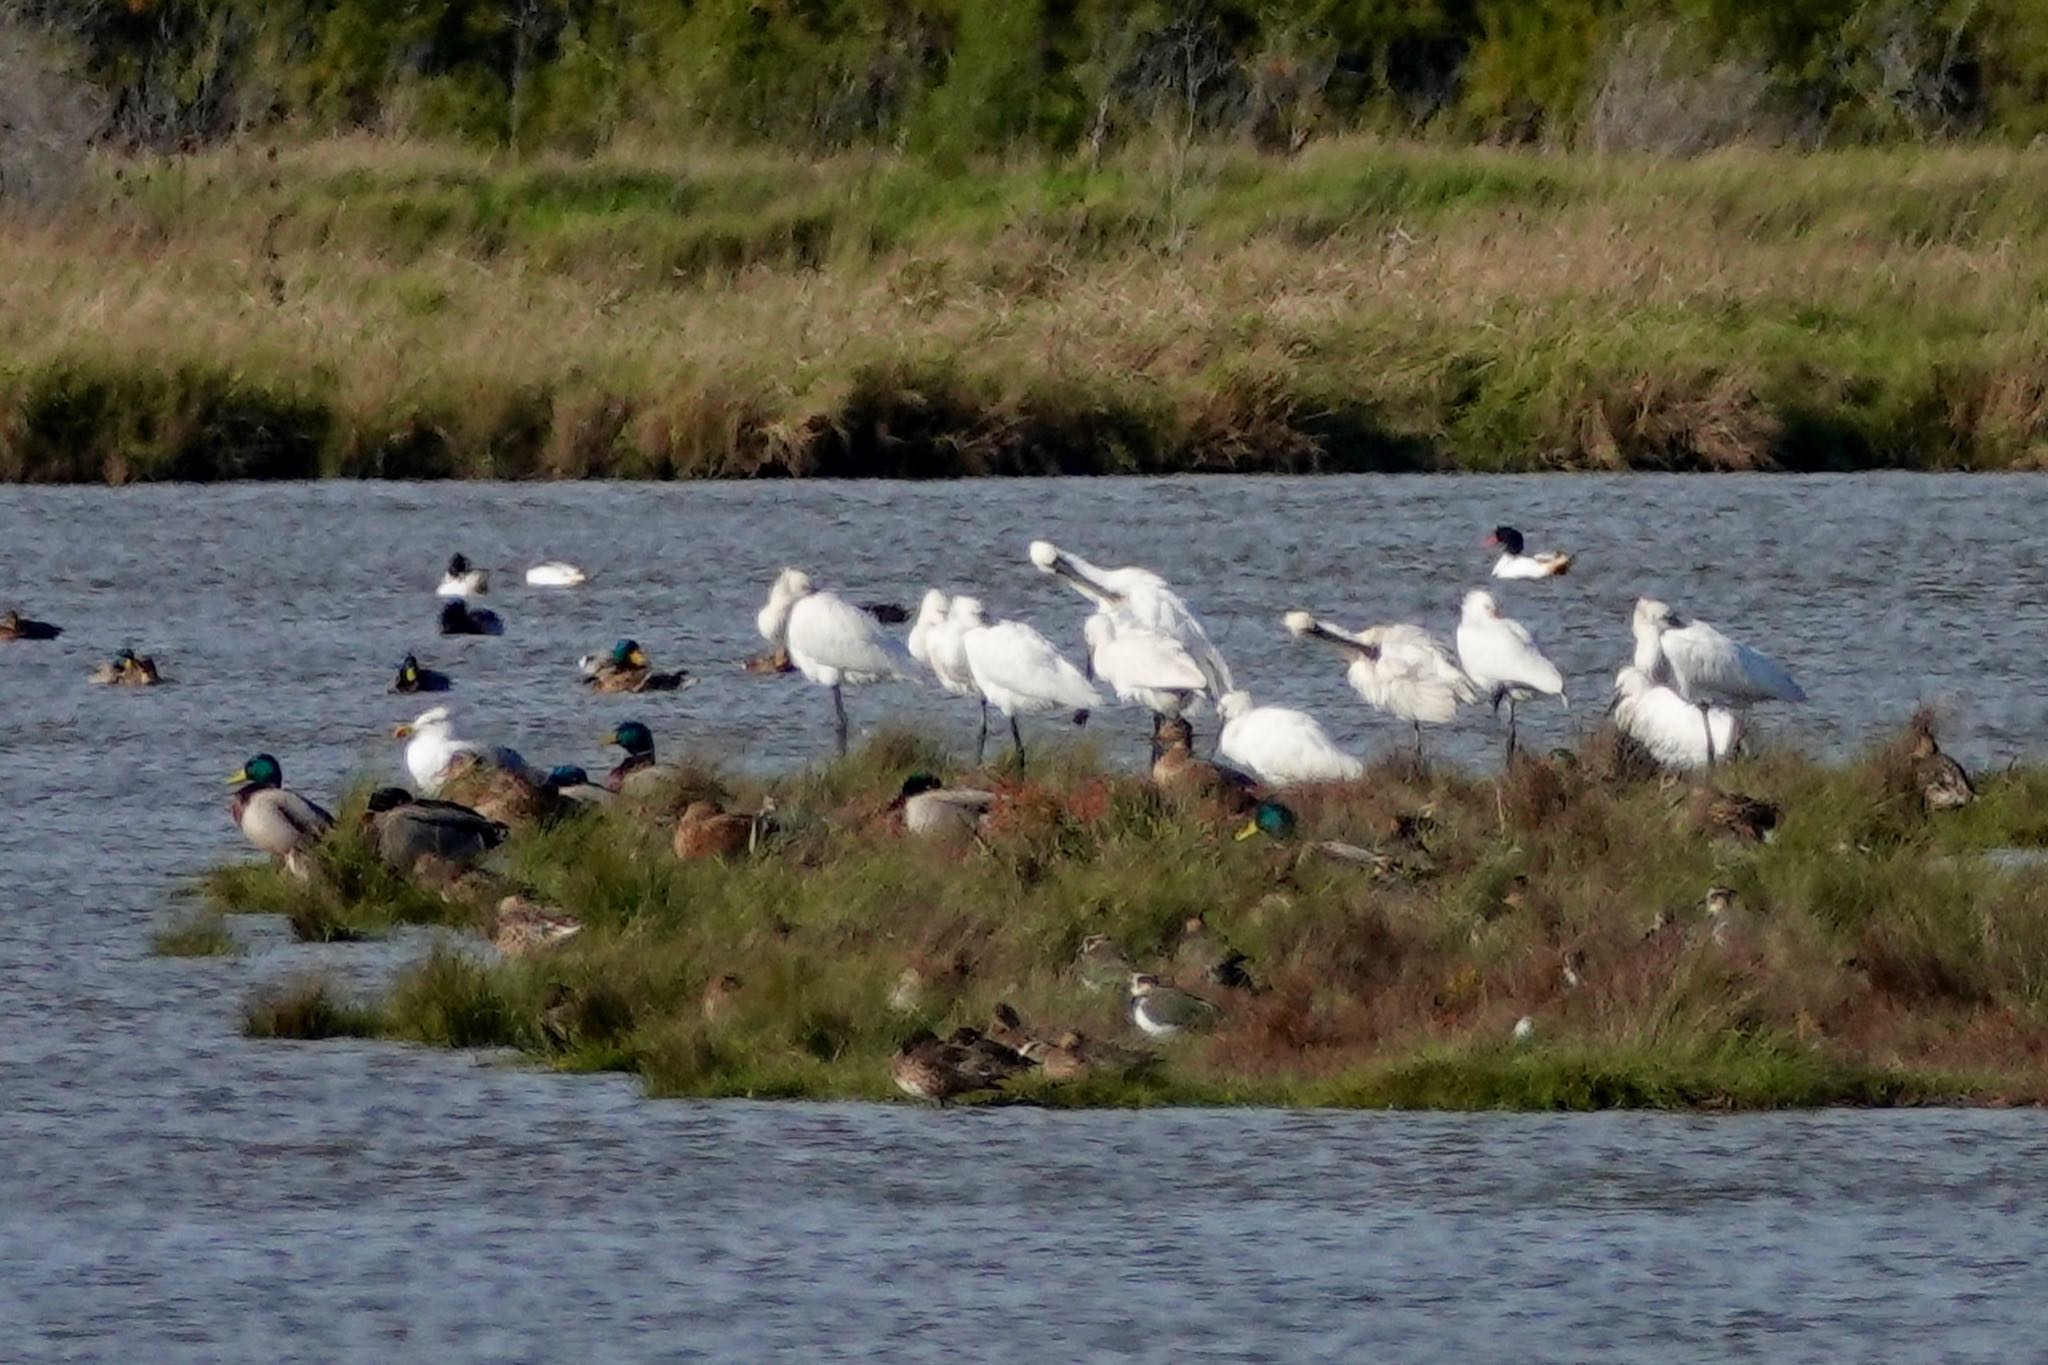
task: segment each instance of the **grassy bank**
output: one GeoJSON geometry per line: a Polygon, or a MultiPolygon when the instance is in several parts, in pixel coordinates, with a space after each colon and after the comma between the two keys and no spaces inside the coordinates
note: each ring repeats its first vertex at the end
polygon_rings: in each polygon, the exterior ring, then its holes
{"type": "Polygon", "coordinates": [[[1025,162],[947,173],[908,158],[636,155],[515,163],[454,150],[365,140],[100,163],[84,200],[52,221],[0,223],[0,478],[41,481],[313,477],[768,477],[1381,469],[2035,467],[2048,450],[2048,153],[1986,150],[1721,153],[1694,162],[1328,142],[1290,159],[1233,150],[1130,150],[1099,166],[1025,162]]]}
{"type": "Polygon", "coordinates": [[[948,762],[910,740],[884,739],[838,764],[765,784],[695,768],[679,798],[720,787],[737,810],[774,800],[779,833],[735,862],[678,861],[669,850],[674,801],[606,812],[515,837],[487,886],[437,896],[387,878],[343,824],[310,888],[263,868],[224,868],[208,885],[220,909],[294,914],[310,933],[379,934],[398,922],[442,922],[452,935],[376,1000],[356,1000],[317,978],[252,998],[248,1028],[260,1036],[368,1034],[437,1045],[513,1047],[552,1067],[634,1071],[654,1095],[886,1097],[889,1054],[915,1026],[985,1025],[1000,1001],[1046,1038],[1068,1030],[1152,1054],[1065,1085],[1027,1076],[1011,1089],[1046,1104],[1238,1103],[1471,1108],[1738,1107],[2048,1099],[2048,875],[1976,857],[1983,849],[2048,845],[2048,772],[2017,770],[1987,780],[1970,808],[1926,814],[1909,763],[1891,748],[1835,770],[1779,753],[1729,767],[1722,784],[1778,804],[1777,836],[1761,844],[1728,834],[1698,790],[1630,777],[1598,738],[1580,755],[1523,763],[1506,780],[1382,767],[1357,784],[1290,795],[1300,828],[1291,838],[1234,838],[1243,821],[1177,802],[1073,749],[1030,774],[961,774],[1003,793],[980,844],[954,850],[903,836],[886,808],[904,775],[948,762]],[[1202,993],[1221,1009],[1216,1032],[1148,1046],[1085,941],[1105,934],[1129,963],[1202,993]],[[583,932],[548,951],[503,959],[469,935],[509,883],[583,921],[583,932]],[[1215,984],[1208,970],[1230,949],[1249,956],[1250,986],[1215,984]],[[1732,907],[1702,908],[1713,886],[1734,891],[1732,907]]]}

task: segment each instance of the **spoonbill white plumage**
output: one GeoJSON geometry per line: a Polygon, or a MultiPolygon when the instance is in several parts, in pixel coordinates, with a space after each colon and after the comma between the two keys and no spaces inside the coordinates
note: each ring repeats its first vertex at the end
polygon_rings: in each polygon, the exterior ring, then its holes
{"type": "Polygon", "coordinates": [[[944,690],[954,696],[976,698],[980,709],[980,722],[977,743],[977,763],[984,757],[987,734],[987,702],[975,682],[964,645],[966,632],[987,627],[982,605],[977,598],[960,594],[950,600],[946,615],[924,638],[928,664],[944,690]]]}
{"type": "Polygon", "coordinates": [[[1686,771],[1707,767],[1713,754],[1727,755],[1739,742],[1744,730],[1738,713],[1718,706],[1711,709],[1704,729],[1698,712],[1672,688],[1655,680],[1650,672],[1631,664],[1617,672],[1612,717],[1617,728],[1641,745],[1661,768],[1686,771]]]}
{"type": "Polygon", "coordinates": [[[1364,765],[1360,759],[1341,750],[1312,716],[1297,710],[1272,706],[1257,706],[1247,691],[1229,691],[1218,701],[1218,709],[1224,723],[1218,739],[1218,752],[1271,786],[1281,787],[1310,782],[1354,780],[1363,775],[1364,765]]]}
{"type": "Polygon", "coordinates": [[[464,554],[456,553],[449,560],[446,571],[436,590],[437,597],[462,598],[485,595],[488,590],[488,570],[473,567],[464,554]]]}
{"type": "Polygon", "coordinates": [[[1085,723],[1087,712],[1102,700],[1080,669],[1063,657],[1045,636],[1021,621],[1005,621],[966,629],[960,638],[973,681],[987,705],[992,705],[1008,719],[1019,767],[1026,759],[1017,718],[1022,715],[1072,710],[1077,724],[1085,723]]]}
{"type": "Polygon", "coordinates": [[[946,594],[937,589],[929,589],[924,594],[906,642],[907,653],[920,665],[931,666],[929,654],[930,636],[944,621],[951,604],[946,594]]]}
{"type": "Polygon", "coordinates": [[[1029,558],[1040,571],[1062,577],[1077,591],[1117,618],[1118,623],[1152,630],[1178,641],[1205,675],[1206,691],[1215,700],[1234,687],[1230,669],[1199,620],[1162,576],[1141,567],[1103,568],[1041,539],[1029,545],[1029,558]]]}
{"type": "Polygon", "coordinates": [[[1553,552],[1530,554],[1525,552],[1526,541],[1521,532],[1510,526],[1497,526],[1483,543],[1489,547],[1498,547],[1501,552],[1492,569],[1493,577],[1509,580],[1530,580],[1562,575],[1568,572],[1575,558],[1569,554],[1553,552]]]}
{"type": "Polygon", "coordinates": [[[1449,648],[1422,627],[1405,624],[1382,625],[1351,633],[1325,624],[1306,611],[1288,612],[1283,623],[1295,637],[1317,639],[1334,645],[1351,659],[1345,674],[1351,686],[1368,705],[1410,722],[1414,726],[1417,763],[1422,759],[1422,725],[1450,723],[1460,705],[1477,701],[1480,692],[1454,659],[1449,648]]]}
{"type": "Polygon", "coordinates": [[[1477,588],[1465,594],[1455,640],[1460,666],[1480,692],[1490,698],[1496,712],[1504,699],[1508,708],[1507,757],[1511,763],[1517,744],[1516,705],[1518,698],[1536,695],[1553,695],[1565,702],[1563,677],[1555,665],[1540,651],[1526,627],[1504,615],[1490,593],[1477,588]]]}
{"type": "Polygon", "coordinates": [[[1635,666],[1649,672],[1654,680],[1667,683],[1680,697],[1698,709],[1707,749],[1706,765],[1711,768],[1719,752],[1714,741],[1710,711],[1716,705],[1738,710],[1761,701],[1804,702],[1807,696],[1781,663],[1732,639],[1704,621],[1686,621],[1666,603],[1646,598],[1637,601],[1631,623],[1636,645],[1635,666]]]}
{"type": "Polygon", "coordinates": [[[769,599],[757,615],[757,627],[763,638],[786,649],[792,664],[808,680],[829,689],[833,702],[837,748],[842,755],[846,752],[847,725],[842,692],[843,687],[908,678],[913,663],[902,645],[884,632],[879,622],[869,613],[834,594],[817,589],[807,574],[795,568],[785,568],[772,585],[769,599]]]}

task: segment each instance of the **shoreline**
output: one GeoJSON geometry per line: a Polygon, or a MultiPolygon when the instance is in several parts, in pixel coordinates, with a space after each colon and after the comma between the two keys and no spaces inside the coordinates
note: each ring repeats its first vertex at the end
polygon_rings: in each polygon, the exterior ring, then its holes
{"type": "Polygon", "coordinates": [[[299,938],[340,942],[425,923],[451,932],[373,998],[358,997],[318,975],[270,984],[248,997],[244,1031],[259,1037],[365,1036],[460,1048],[507,1048],[543,1068],[635,1073],[649,1097],[891,1099],[889,1057],[913,1029],[989,1028],[998,1003],[1012,1005],[1034,1038],[1079,1030],[1090,1066],[1075,1080],[1030,1073],[976,1099],[1067,1107],[1233,1106],[1526,1111],[2032,1105],[2048,1101],[2048,1023],[2035,966],[2048,960],[2048,887],[1985,853],[2044,844],[2033,810],[2048,792],[2048,771],[2020,768],[1988,778],[1963,810],[1925,812],[1897,743],[1836,767],[1772,752],[1724,768],[1721,785],[1774,804],[1782,817],[1768,843],[1749,839],[1697,792],[1617,767],[1610,740],[1591,738],[1573,757],[1523,761],[1505,780],[1380,763],[1363,782],[1285,794],[1301,825],[1286,837],[1235,838],[1244,819],[1164,797],[1143,780],[1106,772],[1086,747],[1052,749],[1026,780],[997,767],[959,777],[999,792],[997,812],[975,847],[936,847],[889,824],[888,796],[907,771],[945,771],[946,755],[896,735],[825,766],[765,782],[692,764],[647,798],[514,835],[494,873],[439,892],[394,876],[354,830],[362,794],[350,798],[311,886],[246,863],[212,873],[192,952],[220,952],[218,912],[289,914],[299,938]],[[1131,1027],[1125,997],[1090,974],[1088,938],[1106,933],[1124,968],[1154,971],[1221,1010],[1214,1033],[1153,1042],[1131,1027]],[[739,811],[774,802],[776,829],[752,855],[684,862],[668,846],[678,810],[714,792],[739,811]],[[483,944],[506,893],[581,926],[559,945],[483,944]],[[1225,946],[1247,957],[1250,982],[1218,984],[1215,959],[1225,946]]]}

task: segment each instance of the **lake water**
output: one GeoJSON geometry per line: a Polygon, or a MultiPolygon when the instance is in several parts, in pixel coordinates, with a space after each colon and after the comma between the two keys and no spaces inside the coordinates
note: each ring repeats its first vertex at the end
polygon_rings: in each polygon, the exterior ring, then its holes
{"type": "MultiPolygon", "coordinates": [[[[0,601],[69,628],[55,645],[0,645],[0,1359],[546,1360],[770,1357],[1260,1359],[2004,1359],[2028,1350],[2048,1278],[2048,1120],[2028,1111],[1726,1117],[950,1112],[894,1107],[645,1102],[623,1078],[560,1078],[469,1056],[375,1045],[246,1043],[234,1030],[248,988],[314,964],[370,980],[416,945],[296,946],[274,924],[239,924],[252,949],[240,960],[152,959],[147,940],[189,875],[238,850],[221,779],[259,748],[278,754],[293,785],[327,796],[362,774],[399,774],[390,728],[422,705],[383,690],[406,649],[453,673],[462,728],[549,762],[609,763],[599,737],[632,714],[660,737],[772,769],[829,746],[829,703],[797,681],[739,674],[766,581],[787,562],[860,599],[912,602],[933,581],[1074,642],[1083,604],[1022,559],[1037,535],[1106,563],[1147,563],[1176,581],[1259,697],[1313,708],[1346,743],[1372,752],[1404,742],[1398,726],[1362,712],[1333,657],[1287,638],[1279,614],[1306,605],[1347,626],[1410,618],[1449,632],[1461,591],[1485,580],[1484,532],[1502,520],[1581,558],[1568,579],[1501,591],[1571,678],[1573,706],[1524,708],[1532,742],[1562,742],[1597,719],[1637,594],[1651,591],[1784,659],[1814,700],[1763,716],[1763,731],[1828,753],[1853,748],[1927,698],[1943,706],[1949,747],[1974,767],[2040,754],[2048,730],[2039,480],[2020,477],[1235,479],[862,485],[304,485],[224,488],[0,489],[0,601]],[[588,590],[549,594],[500,580],[503,639],[438,639],[431,588],[454,549],[497,567],[570,557],[596,576],[588,590]],[[626,633],[704,680],[680,695],[592,699],[575,686],[574,658],[626,633]],[[92,662],[126,643],[155,654],[175,686],[134,693],[85,685],[92,662]]],[[[897,686],[849,696],[855,728],[910,722],[971,743],[973,708],[897,686]]],[[[1483,711],[1431,744],[1463,762],[1492,762],[1497,736],[1483,711]]],[[[1090,731],[1117,755],[1139,748],[1140,718],[1105,710],[1090,731]]]]}

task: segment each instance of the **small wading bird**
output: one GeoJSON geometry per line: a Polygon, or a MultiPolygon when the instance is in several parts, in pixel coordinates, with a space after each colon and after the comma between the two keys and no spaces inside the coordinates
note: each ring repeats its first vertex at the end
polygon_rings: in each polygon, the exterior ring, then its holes
{"type": "Polygon", "coordinates": [[[1224,722],[1218,741],[1218,754],[1272,786],[1282,787],[1304,783],[1354,780],[1364,775],[1363,761],[1339,749],[1316,719],[1301,711],[1272,706],[1256,706],[1248,692],[1234,691],[1222,696],[1218,710],[1224,722]]]}
{"type": "Polygon", "coordinates": [[[1782,664],[1758,651],[1734,641],[1706,622],[1687,621],[1664,602],[1646,598],[1637,601],[1631,622],[1636,645],[1634,666],[1648,673],[1654,681],[1668,684],[1684,701],[1696,708],[1706,750],[1705,767],[1712,768],[1722,752],[1715,745],[1711,712],[1717,705],[1738,711],[1761,701],[1804,702],[1806,695],[1782,664]]]}
{"type": "Polygon", "coordinates": [[[1132,1020],[1138,1028],[1149,1036],[1163,1038],[1176,1036],[1185,1032],[1204,1032],[1215,1028],[1220,1016],[1217,1007],[1209,1001],[1191,993],[1163,985],[1156,976],[1140,973],[1130,978],[1129,993],[1132,1020]]]}
{"type": "Polygon", "coordinates": [[[1178,642],[1204,674],[1207,694],[1215,701],[1234,688],[1230,669],[1199,620],[1162,576],[1141,567],[1103,568],[1045,541],[1033,541],[1028,548],[1029,559],[1038,570],[1057,576],[1114,618],[1116,626],[1154,631],[1178,642]]]}
{"type": "Polygon", "coordinates": [[[1525,540],[1521,532],[1509,526],[1498,526],[1483,543],[1488,547],[1498,547],[1501,552],[1491,571],[1495,578],[1515,580],[1537,579],[1562,575],[1568,572],[1573,562],[1573,555],[1561,553],[1525,554],[1525,540]]]}
{"type": "Polygon", "coordinates": [[[1283,624],[1296,638],[1315,639],[1334,645],[1350,658],[1345,676],[1355,692],[1372,707],[1410,722],[1414,730],[1416,764],[1423,762],[1423,724],[1442,725],[1452,722],[1460,705],[1475,702],[1480,693],[1444,644],[1419,626],[1400,624],[1376,626],[1354,633],[1330,627],[1305,611],[1288,612],[1283,624]]]}
{"type": "Polygon", "coordinates": [[[786,646],[792,664],[810,682],[828,688],[833,701],[837,750],[843,756],[847,747],[847,725],[842,688],[902,679],[911,675],[912,661],[903,646],[885,633],[874,616],[830,592],[819,591],[805,572],[787,567],[776,579],[767,602],[757,615],[757,630],[770,644],[786,646]]]}
{"type": "Polygon", "coordinates": [[[1512,763],[1517,745],[1516,704],[1520,697],[1546,695],[1565,700],[1562,674],[1537,647],[1526,627],[1503,614],[1491,593],[1476,589],[1465,594],[1456,640],[1459,663],[1479,692],[1489,697],[1496,713],[1504,700],[1507,705],[1507,759],[1512,763]]]}
{"type": "Polygon", "coordinates": [[[484,595],[488,593],[488,570],[473,567],[464,554],[456,553],[451,558],[436,590],[437,596],[458,599],[484,595]]]}
{"type": "Polygon", "coordinates": [[[992,625],[971,626],[962,633],[961,642],[974,683],[986,703],[993,706],[1008,720],[1017,764],[1021,771],[1027,759],[1018,722],[1019,715],[1071,711],[1075,725],[1085,725],[1090,709],[1100,704],[1100,696],[1077,667],[1063,657],[1043,635],[1022,621],[1005,621],[992,625]]]}
{"type": "Polygon", "coordinates": [[[230,816],[251,844],[280,861],[292,875],[303,878],[308,874],[304,856],[335,825],[328,811],[285,787],[279,760],[266,753],[253,756],[227,781],[238,788],[230,802],[230,816]]]}
{"type": "Polygon", "coordinates": [[[0,615],[0,641],[43,641],[56,639],[63,633],[62,628],[48,623],[23,617],[17,610],[11,609],[0,615]]]}

